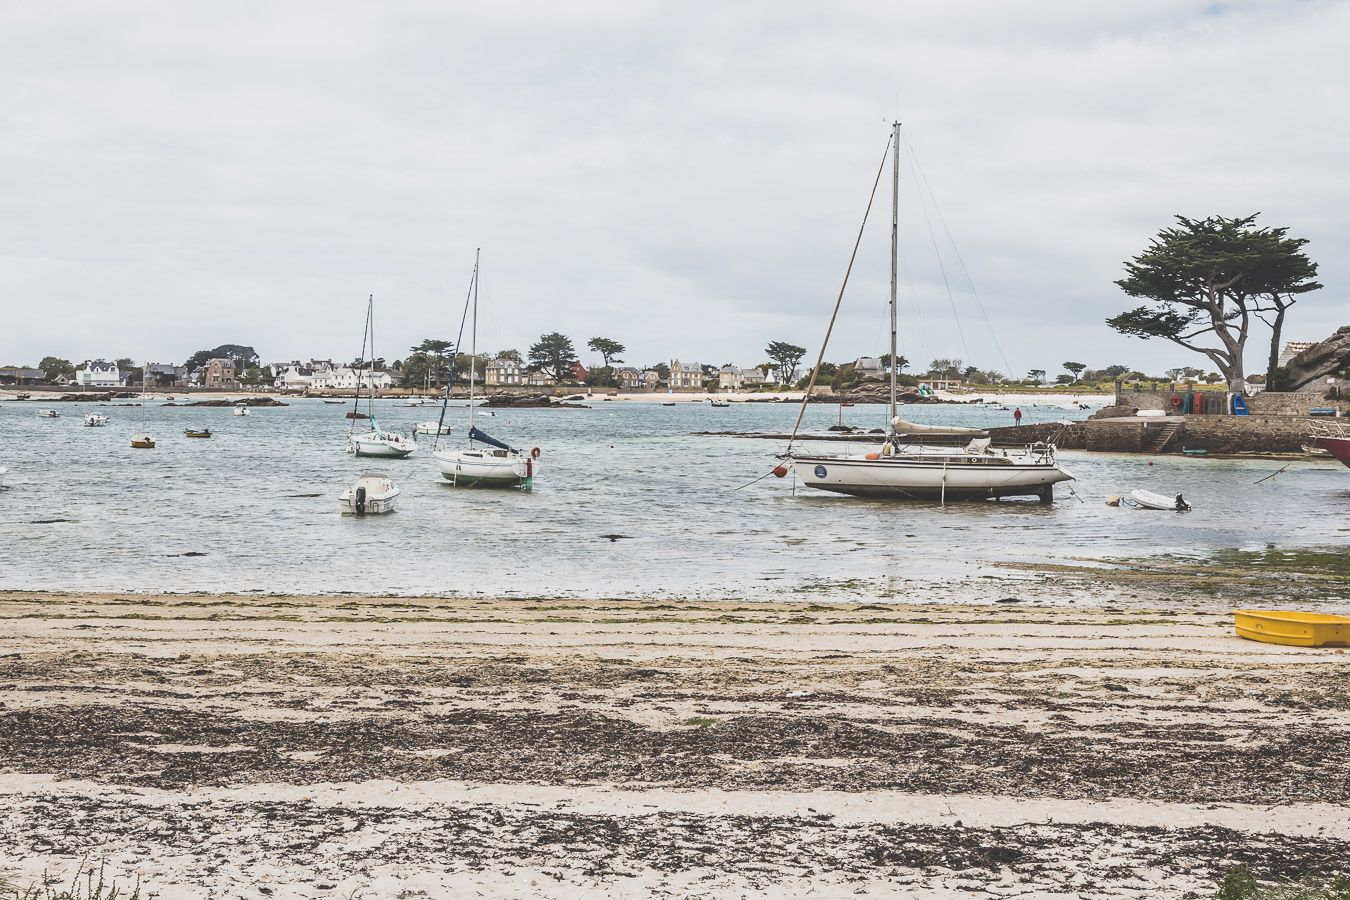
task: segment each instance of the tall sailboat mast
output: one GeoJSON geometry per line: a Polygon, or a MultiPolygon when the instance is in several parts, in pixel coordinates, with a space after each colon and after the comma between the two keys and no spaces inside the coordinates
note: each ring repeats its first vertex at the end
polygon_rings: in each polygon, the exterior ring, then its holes
{"type": "Polygon", "coordinates": [[[471,344],[470,377],[469,406],[469,443],[472,447],[473,440],[476,368],[476,359],[477,349],[476,345],[477,325],[479,269],[479,264],[481,248],[476,248],[473,281],[472,307],[471,344]]]}
{"type": "MultiPolygon", "coordinates": [[[[890,371],[889,422],[893,422],[897,415],[897,374],[898,370],[897,349],[898,322],[897,309],[898,253],[898,224],[900,123],[896,121],[893,125],[893,188],[891,250],[890,313],[890,371]]],[[[893,429],[893,424],[887,427],[893,429]]]]}

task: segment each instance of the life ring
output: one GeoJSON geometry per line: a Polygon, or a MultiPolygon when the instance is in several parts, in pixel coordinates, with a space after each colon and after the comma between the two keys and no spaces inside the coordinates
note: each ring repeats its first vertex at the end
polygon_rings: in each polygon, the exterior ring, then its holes
{"type": "Polygon", "coordinates": [[[1181,408],[1183,401],[1182,397],[1178,396],[1173,396],[1170,402],[1172,407],[1177,408],[1181,408]]]}
{"type": "Polygon", "coordinates": [[[530,454],[531,459],[536,460],[540,457],[541,451],[539,447],[535,447],[531,449],[530,454]]]}

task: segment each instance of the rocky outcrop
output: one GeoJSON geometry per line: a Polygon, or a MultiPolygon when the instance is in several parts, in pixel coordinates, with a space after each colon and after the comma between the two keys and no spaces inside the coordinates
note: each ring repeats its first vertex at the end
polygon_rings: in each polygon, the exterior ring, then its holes
{"type": "Polygon", "coordinates": [[[1105,419],[1129,417],[1134,416],[1138,411],[1136,407],[1116,405],[1102,408],[1091,415],[1089,419],[1105,419]]]}
{"type": "Polygon", "coordinates": [[[1340,328],[1330,337],[1314,345],[1291,359],[1287,365],[1278,370],[1279,384],[1275,386],[1284,391],[1323,390],[1322,380],[1329,376],[1350,366],[1350,324],[1340,328]]]}
{"type": "Polygon", "coordinates": [[[519,395],[501,393],[491,395],[483,401],[482,406],[492,408],[590,408],[583,404],[571,402],[562,402],[546,394],[519,395]]]}
{"type": "Polygon", "coordinates": [[[202,400],[184,403],[170,402],[163,404],[163,406],[178,407],[206,407],[225,408],[237,406],[260,407],[282,407],[290,405],[273,398],[269,397],[254,397],[236,400],[223,399],[202,400]]]}

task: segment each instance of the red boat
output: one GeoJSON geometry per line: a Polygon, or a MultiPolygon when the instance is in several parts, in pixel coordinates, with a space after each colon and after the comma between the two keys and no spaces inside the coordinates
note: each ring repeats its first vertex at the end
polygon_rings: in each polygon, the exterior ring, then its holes
{"type": "Polygon", "coordinates": [[[1319,423],[1313,425],[1311,431],[1312,440],[1314,445],[1325,450],[1334,457],[1350,468],[1350,427],[1339,423],[1319,423]]]}

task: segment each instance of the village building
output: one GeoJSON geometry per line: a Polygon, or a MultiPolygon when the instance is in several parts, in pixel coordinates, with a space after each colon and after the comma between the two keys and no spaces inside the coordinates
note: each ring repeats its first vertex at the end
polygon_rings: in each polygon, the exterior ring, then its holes
{"type": "Polygon", "coordinates": [[[526,384],[528,380],[528,375],[521,364],[508,359],[498,358],[488,362],[484,369],[483,383],[488,386],[498,387],[505,386],[517,386],[526,384]]]}
{"type": "Polygon", "coordinates": [[[871,357],[860,357],[855,360],[853,367],[856,374],[863,378],[872,377],[881,377],[885,374],[885,370],[879,358],[871,357]]]}
{"type": "Polygon", "coordinates": [[[227,358],[215,358],[207,361],[202,370],[201,379],[202,385],[208,389],[231,388],[236,388],[238,384],[235,359],[227,358]]]}
{"type": "Polygon", "coordinates": [[[620,390],[635,391],[642,389],[642,372],[634,366],[619,366],[614,368],[614,374],[620,390]]]}
{"type": "Polygon", "coordinates": [[[34,385],[46,381],[45,373],[40,369],[23,367],[6,367],[0,369],[0,384],[23,385],[34,385]]]}
{"type": "Polygon", "coordinates": [[[702,366],[697,363],[682,363],[677,359],[672,359],[670,363],[670,373],[667,379],[668,387],[674,390],[701,390],[704,386],[704,376],[702,366]]]}
{"type": "Polygon", "coordinates": [[[155,385],[161,387],[176,387],[187,386],[187,368],[183,366],[177,366],[172,364],[148,363],[145,369],[146,378],[155,385]]]}
{"type": "Polygon", "coordinates": [[[76,384],[85,387],[116,387],[122,385],[121,374],[117,363],[100,360],[96,360],[85,363],[76,373],[76,384]]]}
{"type": "Polygon", "coordinates": [[[390,372],[381,370],[373,372],[367,369],[354,369],[350,367],[339,367],[312,377],[311,387],[324,390],[356,391],[357,387],[366,390],[386,390],[393,386],[394,380],[390,372]]]}
{"type": "Polygon", "coordinates": [[[1308,341],[1286,341],[1277,359],[1277,366],[1284,367],[1295,357],[1311,347],[1315,346],[1316,342],[1308,341]]]}
{"type": "Polygon", "coordinates": [[[958,379],[940,378],[929,378],[918,384],[921,389],[926,387],[935,391],[953,391],[958,389],[962,386],[962,381],[958,379]]]}

